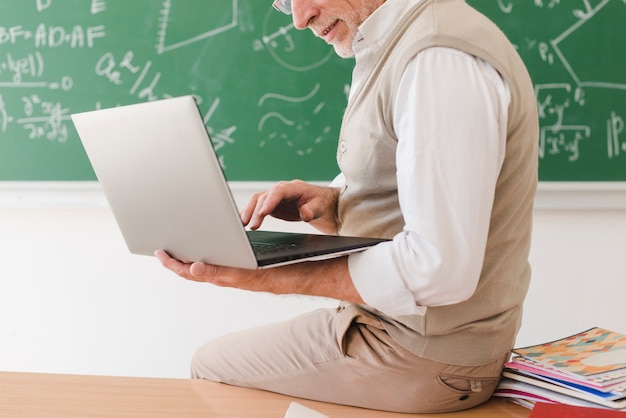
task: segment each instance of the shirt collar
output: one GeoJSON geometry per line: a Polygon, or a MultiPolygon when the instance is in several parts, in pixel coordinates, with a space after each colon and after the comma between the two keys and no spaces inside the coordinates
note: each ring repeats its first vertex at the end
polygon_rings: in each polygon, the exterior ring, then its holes
{"type": "Polygon", "coordinates": [[[370,15],[361,25],[354,40],[353,47],[356,56],[362,51],[366,49],[379,47],[385,43],[389,37],[392,31],[390,30],[408,11],[423,0],[386,0],[383,4],[370,15]]]}

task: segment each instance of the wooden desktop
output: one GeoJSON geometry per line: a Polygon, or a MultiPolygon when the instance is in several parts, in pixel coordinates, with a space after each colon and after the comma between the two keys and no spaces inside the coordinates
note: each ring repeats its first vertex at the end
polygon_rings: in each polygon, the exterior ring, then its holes
{"type": "Polygon", "coordinates": [[[383,418],[419,416],[426,417],[490,418],[495,417],[528,418],[530,410],[501,399],[494,399],[474,409],[450,414],[432,414],[418,415],[381,412],[299,399],[264,391],[235,387],[208,381],[177,379],[120,377],[4,372],[0,372],[0,417],[33,418],[79,417],[154,418],[193,418],[197,417],[226,418],[283,418],[292,401],[332,418],[383,418]]]}

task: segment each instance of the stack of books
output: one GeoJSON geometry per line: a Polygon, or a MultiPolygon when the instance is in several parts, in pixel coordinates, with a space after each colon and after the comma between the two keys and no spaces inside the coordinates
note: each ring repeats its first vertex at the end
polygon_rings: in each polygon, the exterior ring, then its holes
{"type": "Polygon", "coordinates": [[[538,402],[553,403],[618,410],[626,409],[626,335],[596,327],[568,337],[542,344],[514,349],[512,359],[506,364],[503,377],[493,396],[507,397],[524,406],[531,408],[538,402]]]}

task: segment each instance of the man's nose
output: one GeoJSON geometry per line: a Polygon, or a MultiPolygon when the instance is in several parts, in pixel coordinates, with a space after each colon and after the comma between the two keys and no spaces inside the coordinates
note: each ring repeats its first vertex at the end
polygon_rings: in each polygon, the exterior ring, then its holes
{"type": "Polygon", "coordinates": [[[306,29],[319,13],[319,11],[310,0],[291,0],[291,5],[292,17],[293,23],[295,28],[301,30],[306,29]]]}

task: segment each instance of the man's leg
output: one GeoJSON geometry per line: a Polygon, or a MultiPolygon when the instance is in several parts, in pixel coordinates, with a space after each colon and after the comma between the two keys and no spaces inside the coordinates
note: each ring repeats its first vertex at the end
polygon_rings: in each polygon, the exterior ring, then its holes
{"type": "Polygon", "coordinates": [[[312,312],[287,321],[224,336],[201,347],[195,355],[192,366],[192,376],[234,385],[262,389],[308,399],[389,411],[415,413],[445,412],[470,408],[487,400],[495,388],[505,359],[481,367],[464,367],[442,364],[421,358],[407,351],[390,338],[376,318],[362,315],[354,317],[347,323],[339,308],[312,312]]]}

